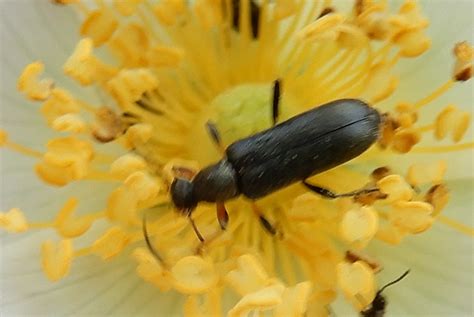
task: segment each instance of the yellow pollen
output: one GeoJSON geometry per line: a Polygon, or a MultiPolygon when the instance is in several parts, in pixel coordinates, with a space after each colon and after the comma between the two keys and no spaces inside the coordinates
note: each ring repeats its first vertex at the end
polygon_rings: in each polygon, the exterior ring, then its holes
{"type": "Polygon", "coordinates": [[[135,195],[139,202],[145,202],[151,200],[157,196],[161,188],[157,181],[156,181],[151,177],[145,173],[140,171],[137,171],[127,177],[124,182],[125,185],[134,192],[135,195]]]}
{"type": "Polygon", "coordinates": [[[238,258],[238,268],[228,273],[226,277],[226,280],[232,287],[235,290],[240,294],[243,295],[251,293],[261,288],[269,283],[269,277],[259,262],[255,257],[248,255],[244,255],[238,258]]]}
{"type": "Polygon", "coordinates": [[[49,241],[44,242],[41,248],[43,270],[48,278],[53,281],[56,281],[62,278],[68,274],[70,269],[73,256],[73,248],[71,240],[63,240],[56,244],[54,242],[47,240],[49,241]]]}
{"type": "MultiPolygon", "coordinates": [[[[131,248],[137,275],[163,292],[171,291],[184,297],[184,316],[220,316],[226,311],[227,316],[326,316],[340,292],[358,312],[369,306],[376,294],[375,274],[388,263],[378,263],[366,249],[374,240],[395,246],[431,228],[436,220],[464,235],[474,236],[474,229],[441,214],[450,199],[449,182],[444,180],[452,163],[427,156],[403,170],[397,163],[389,167],[384,160],[402,157],[405,162],[419,154],[473,150],[474,143],[464,137],[470,132],[471,113],[453,104],[440,105],[438,98],[472,75],[473,49],[466,41],[454,46],[453,77],[419,100],[397,99],[404,79],[398,69],[409,58],[421,58],[432,45],[426,31],[429,23],[416,1],[405,0],[396,12],[384,1],[356,1],[351,11],[338,10],[329,1],[261,0],[163,0],[156,2],[141,0],[88,1],[55,0],[55,4],[70,4],[83,17],[79,32],[82,36],[63,65],[64,77],[72,78],[78,87],[96,90],[101,99],[92,104],[74,90],[54,85],[62,81],[47,79],[42,61],[25,65],[16,86],[27,99],[37,102],[46,127],[56,135],[34,149],[12,142],[6,131],[0,129],[0,146],[33,158],[36,175],[50,186],[91,186],[99,191],[103,187],[109,189],[106,205],[85,213],[74,192],[54,216],[31,223],[17,207],[0,214],[0,227],[11,233],[47,228],[59,237],[55,242],[45,241],[41,248],[42,269],[49,280],[58,281],[69,274],[73,258],[90,255],[109,262],[131,248]],[[200,202],[191,210],[178,210],[173,202],[179,192],[175,178],[192,181],[200,171],[224,157],[228,145],[273,126],[274,81],[281,82],[277,123],[331,101],[346,98],[365,100],[384,117],[379,139],[367,152],[345,164],[311,177],[308,181],[339,194],[363,189],[370,193],[328,200],[296,182],[255,202],[241,196],[221,204],[200,202]],[[92,225],[100,220],[103,230],[87,245],[75,242],[90,239],[92,225]],[[225,231],[221,230],[219,221],[227,213],[230,218],[225,231]],[[437,117],[429,123],[425,118],[437,113],[437,117]],[[439,145],[428,143],[448,139],[439,145]],[[200,243],[196,232],[205,239],[200,243]]],[[[279,162],[272,149],[268,149],[270,163],[279,162]]]]}
{"type": "Polygon", "coordinates": [[[145,143],[152,137],[153,127],[151,124],[142,123],[144,124],[138,124],[134,125],[128,129],[125,135],[125,141],[126,145],[125,146],[130,148],[134,148],[145,143]]]}
{"type": "Polygon", "coordinates": [[[444,160],[431,163],[427,164],[415,164],[409,167],[407,175],[407,180],[410,184],[414,186],[418,186],[425,183],[440,184],[443,179],[447,169],[447,164],[444,160]]]}
{"type": "Polygon", "coordinates": [[[147,166],[145,160],[141,157],[137,155],[133,154],[126,154],[116,159],[112,164],[111,163],[110,172],[114,175],[121,178],[126,178],[131,174],[137,171],[145,170],[147,166]]]}
{"type": "Polygon", "coordinates": [[[96,82],[102,82],[113,76],[116,72],[115,68],[107,65],[102,62],[92,54],[93,46],[93,40],[89,38],[83,38],[77,45],[75,51],[66,62],[63,67],[65,74],[66,74],[77,81],[82,85],[90,85],[96,82]]]}
{"type": "Polygon", "coordinates": [[[460,111],[456,106],[452,105],[447,105],[438,115],[435,122],[435,137],[440,140],[446,137],[449,132],[451,132],[452,140],[455,142],[459,142],[462,138],[469,127],[471,119],[471,114],[467,112],[460,111]]]}
{"type": "Polygon", "coordinates": [[[6,145],[8,140],[8,136],[7,132],[2,129],[0,129],[0,147],[6,145]]]}
{"type": "Polygon", "coordinates": [[[245,295],[228,313],[228,317],[241,316],[247,314],[254,310],[265,310],[277,307],[282,301],[282,297],[284,290],[284,286],[280,284],[269,286],[255,292],[245,295]]]}
{"type": "Polygon", "coordinates": [[[75,198],[70,198],[58,214],[55,220],[54,224],[58,232],[62,237],[67,238],[73,238],[81,235],[89,229],[95,219],[92,215],[80,216],[79,217],[74,215],[75,210],[78,204],[78,200],[75,198]]]}
{"type": "Polygon", "coordinates": [[[51,92],[54,87],[54,82],[50,79],[41,79],[37,78],[43,73],[44,69],[44,64],[40,62],[35,62],[26,66],[23,72],[20,76],[18,80],[17,85],[18,90],[26,95],[30,99],[36,101],[46,100],[50,96],[51,92]]]}
{"type": "Polygon", "coordinates": [[[16,208],[11,208],[8,212],[4,213],[5,212],[0,212],[0,227],[5,229],[6,231],[14,233],[18,233],[23,232],[28,230],[29,226],[23,213],[20,209],[16,208]]]}
{"type": "Polygon", "coordinates": [[[412,189],[401,176],[397,175],[388,175],[377,182],[377,186],[383,194],[388,194],[387,201],[391,202],[400,201],[398,200],[408,201],[413,197],[414,193],[412,189]]]}
{"type": "Polygon", "coordinates": [[[111,10],[106,9],[102,9],[90,13],[83,23],[80,30],[81,35],[85,37],[90,37],[93,41],[95,46],[99,46],[107,41],[118,26],[118,22],[114,16],[111,10]]]}
{"type": "Polygon", "coordinates": [[[213,263],[197,256],[189,256],[181,259],[175,264],[171,270],[172,275],[174,279],[173,284],[176,289],[185,294],[195,294],[202,293],[209,290],[215,286],[218,280],[218,276],[213,266],[213,263]]]}
{"type": "Polygon", "coordinates": [[[341,224],[341,234],[344,239],[358,248],[362,248],[372,239],[376,232],[378,228],[378,216],[375,210],[374,211],[371,207],[367,207],[363,207],[349,210],[343,217],[341,224]]]}
{"type": "Polygon", "coordinates": [[[389,217],[391,223],[396,226],[413,234],[420,233],[427,230],[431,226],[435,219],[432,217],[433,207],[429,204],[424,202],[412,201],[409,202],[405,201],[399,201],[394,204],[394,209],[390,212],[389,217]]]}
{"type": "Polygon", "coordinates": [[[117,227],[112,227],[114,228],[109,229],[105,234],[95,241],[92,247],[92,252],[100,257],[104,260],[108,260],[113,257],[119,254],[129,243],[131,239],[129,234],[117,227]]]}
{"type": "Polygon", "coordinates": [[[373,271],[364,261],[358,261],[354,263],[348,263],[342,262],[338,264],[337,269],[338,283],[347,299],[351,302],[358,311],[362,310],[371,303],[375,296],[375,280],[373,271]]]}
{"type": "Polygon", "coordinates": [[[85,132],[87,128],[86,124],[80,116],[73,114],[66,114],[55,119],[52,124],[52,128],[57,131],[62,132],[80,133],[85,132]]]}
{"type": "Polygon", "coordinates": [[[114,0],[113,2],[115,7],[119,13],[125,16],[129,16],[135,13],[139,4],[143,2],[145,0],[129,0],[125,1],[121,0],[114,0]]]}

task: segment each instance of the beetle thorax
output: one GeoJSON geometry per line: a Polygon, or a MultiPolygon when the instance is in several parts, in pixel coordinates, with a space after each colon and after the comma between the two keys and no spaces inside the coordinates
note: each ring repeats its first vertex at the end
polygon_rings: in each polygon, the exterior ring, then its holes
{"type": "Polygon", "coordinates": [[[231,164],[226,159],[222,159],[221,161],[202,170],[197,174],[193,181],[194,188],[193,188],[196,201],[217,202],[223,202],[239,195],[240,191],[238,187],[237,176],[236,172],[231,164]]]}

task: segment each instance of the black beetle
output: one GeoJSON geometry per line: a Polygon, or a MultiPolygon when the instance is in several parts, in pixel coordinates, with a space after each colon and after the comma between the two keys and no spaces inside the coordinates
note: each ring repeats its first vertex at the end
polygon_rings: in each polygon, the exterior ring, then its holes
{"type": "MultiPolygon", "coordinates": [[[[228,217],[223,203],[242,194],[251,199],[257,199],[297,182],[302,182],[309,189],[328,198],[334,198],[344,196],[353,196],[362,192],[375,191],[366,189],[338,195],[326,189],[309,184],[305,180],[312,176],[342,164],[362,154],[377,140],[383,119],[379,112],[361,100],[353,99],[340,99],[321,105],[261,132],[235,142],[225,149],[225,157],[218,162],[203,169],[192,179],[175,178],[171,186],[172,201],[177,208],[189,216],[198,203],[203,201],[217,203],[217,216],[222,229],[227,225],[228,217]]],[[[273,103],[273,118],[275,124],[278,117],[278,108],[280,89],[280,83],[277,79],[274,86],[273,103]]],[[[218,144],[219,140],[217,130],[209,124],[211,136],[218,144]]],[[[260,216],[261,222],[268,231],[275,233],[269,222],[260,216]]],[[[197,231],[200,240],[204,241],[197,231]]]]}
{"type": "Polygon", "coordinates": [[[400,277],[393,281],[388,283],[379,290],[378,290],[374,299],[368,308],[360,312],[360,315],[364,317],[383,317],[385,313],[385,309],[387,304],[387,302],[385,298],[382,294],[383,291],[388,287],[402,280],[405,276],[409,274],[410,270],[405,271],[400,277]]]}

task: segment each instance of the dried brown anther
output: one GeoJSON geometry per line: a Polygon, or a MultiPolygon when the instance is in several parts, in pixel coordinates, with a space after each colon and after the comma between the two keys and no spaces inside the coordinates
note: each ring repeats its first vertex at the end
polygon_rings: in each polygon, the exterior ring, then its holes
{"type": "Polygon", "coordinates": [[[102,107],[97,110],[96,115],[96,121],[92,128],[92,134],[95,139],[100,142],[105,143],[112,141],[125,132],[126,127],[121,119],[111,108],[107,107],[102,107]]]}
{"type": "Polygon", "coordinates": [[[345,254],[345,260],[351,263],[354,263],[358,261],[362,261],[364,262],[376,273],[380,272],[383,268],[381,263],[375,259],[361,252],[353,250],[347,250],[345,254]]]}

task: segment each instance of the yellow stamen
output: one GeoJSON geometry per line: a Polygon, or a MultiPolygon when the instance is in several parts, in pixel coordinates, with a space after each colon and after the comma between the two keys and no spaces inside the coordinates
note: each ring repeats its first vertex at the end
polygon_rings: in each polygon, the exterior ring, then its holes
{"type": "Polygon", "coordinates": [[[437,215],[437,220],[455,230],[463,234],[465,234],[469,236],[474,236],[474,228],[472,228],[460,222],[443,215],[437,215]]]}
{"type": "Polygon", "coordinates": [[[0,213],[0,226],[13,232],[48,228],[65,238],[75,238],[87,234],[94,221],[101,219],[110,224],[90,245],[74,251],[70,239],[58,243],[46,242],[42,250],[44,271],[50,279],[57,280],[67,276],[73,257],[96,255],[106,262],[132,246],[137,275],[162,291],[172,291],[187,296],[183,313],[194,316],[217,316],[222,313],[221,298],[230,290],[239,296],[228,316],[273,314],[277,316],[324,315],[340,289],[358,312],[368,306],[376,294],[374,275],[377,269],[365,257],[345,258],[346,250],[364,249],[374,238],[396,246],[406,236],[423,232],[437,219],[464,234],[474,235],[474,229],[439,215],[449,200],[449,191],[443,180],[447,165],[443,162],[415,164],[405,171],[396,166],[379,168],[372,173],[361,173],[385,165],[381,161],[394,154],[442,152],[474,148],[473,142],[439,147],[415,147],[433,132],[438,140],[447,136],[459,143],[470,126],[470,114],[453,106],[444,110],[433,124],[426,124],[420,110],[450,89],[455,80],[467,80],[472,74],[472,49],[466,42],[455,46],[454,78],[414,104],[389,100],[403,78],[398,78],[399,63],[423,53],[431,44],[424,31],[429,24],[415,1],[406,0],[395,15],[385,2],[357,1],[352,12],[336,11],[330,1],[250,0],[162,0],[153,5],[147,0],[112,1],[94,0],[90,8],[80,3],[75,5],[85,16],[80,32],[84,37],[64,65],[64,72],[78,83],[98,90],[102,102],[92,105],[42,77],[43,63],[28,64],[18,82],[18,89],[30,99],[43,101],[41,111],[52,132],[66,134],[48,141],[46,153],[41,153],[10,142],[6,133],[0,129],[0,145],[39,159],[36,169],[38,176],[51,185],[61,186],[85,180],[93,186],[115,186],[109,194],[105,210],[86,214],[75,213],[79,200],[70,197],[53,221],[27,222],[21,213],[14,215],[0,213]],[[192,181],[200,170],[223,157],[206,130],[206,122],[214,122],[222,139],[221,150],[233,142],[272,126],[272,82],[279,78],[282,84],[279,117],[281,121],[331,100],[355,98],[369,101],[374,108],[383,100],[396,110],[385,116],[379,144],[342,167],[314,176],[315,184],[342,193],[361,188],[379,188],[371,197],[349,197],[330,200],[319,197],[299,184],[289,186],[258,201],[258,214],[251,213],[256,205],[241,197],[225,202],[230,221],[225,232],[219,228],[214,205],[200,202],[188,216],[174,206],[170,186],[177,177],[192,181]],[[109,64],[96,57],[107,49],[115,59],[109,64]],[[274,236],[259,222],[263,215],[278,233],[274,236]],[[187,216],[192,219],[205,241],[200,243],[187,216]],[[145,241],[143,225],[147,228],[145,241]]]}
{"type": "Polygon", "coordinates": [[[357,310],[361,310],[371,303],[375,296],[375,285],[374,274],[371,268],[364,261],[358,261],[354,263],[347,263],[341,262],[337,267],[338,283],[346,296],[352,303],[357,310]]]}
{"type": "Polygon", "coordinates": [[[74,251],[74,257],[87,256],[93,254],[93,248],[91,247],[83,247],[85,248],[81,248],[74,251]]]}
{"type": "Polygon", "coordinates": [[[449,79],[449,80],[440,86],[427,96],[420,100],[413,104],[416,109],[421,109],[422,107],[427,105],[445,93],[451,88],[452,88],[455,82],[451,79],[449,79]]]}
{"type": "Polygon", "coordinates": [[[71,240],[63,240],[57,244],[53,242],[48,240],[42,244],[41,252],[42,254],[42,266],[45,273],[50,280],[56,281],[62,278],[67,275],[70,269],[71,264],[73,257],[73,248],[71,240]]]}
{"type": "Polygon", "coordinates": [[[54,222],[31,222],[33,223],[29,223],[28,225],[30,229],[42,229],[51,228],[55,226],[54,222]]]}
{"type": "Polygon", "coordinates": [[[29,148],[20,144],[14,143],[10,141],[6,141],[3,145],[5,147],[10,149],[11,150],[26,156],[29,156],[37,158],[42,158],[44,154],[38,151],[29,148]]]}
{"type": "Polygon", "coordinates": [[[77,1],[72,4],[78,9],[79,13],[80,12],[85,16],[89,15],[90,14],[90,10],[83,1],[77,1]]]}
{"type": "Polygon", "coordinates": [[[172,275],[174,279],[174,287],[178,289],[181,292],[187,294],[194,294],[203,293],[214,287],[218,281],[218,277],[213,266],[212,262],[208,261],[196,256],[188,256],[179,260],[172,269],[172,275]]]}
{"type": "Polygon", "coordinates": [[[0,226],[9,232],[16,233],[27,231],[30,225],[27,222],[21,210],[17,208],[11,208],[7,213],[0,212],[0,226]]]}
{"type": "Polygon", "coordinates": [[[420,146],[416,147],[413,149],[413,153],[444,153],[460,151],[472,149],[474,148],[474,142],[466,142],[468,143],[463,143],[459,144],[442,146],[420,146]]]}
{"type": "Polygon", "coordinates": [[[24,93],[27,97],[34,101],[40,101],[45,100],[49,97],[54,86],[54,82],[50,79],[43,79],[39,80],[38,77],[43,73],[44,69],[44,64],[40,62],[35,62],[26,66],[19,78],[17,83],[17,87],[19,91],[24,93]]]}

